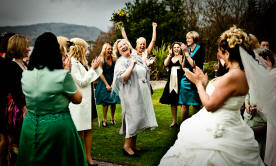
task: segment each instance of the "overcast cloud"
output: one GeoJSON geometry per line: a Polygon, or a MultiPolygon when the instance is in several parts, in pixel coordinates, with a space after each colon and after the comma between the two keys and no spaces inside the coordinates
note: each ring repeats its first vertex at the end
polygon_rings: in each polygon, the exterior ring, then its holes
{"type": "Polygon", "coordinates": [[[0,26],[28,25],[32,24],[41,23],[57,22],[74,24],[90,26],[94,26],[106,32],[113,23],[109,21],[113,12],[124,7],[126,3],[134,0],[0,0],[0,26]]]}

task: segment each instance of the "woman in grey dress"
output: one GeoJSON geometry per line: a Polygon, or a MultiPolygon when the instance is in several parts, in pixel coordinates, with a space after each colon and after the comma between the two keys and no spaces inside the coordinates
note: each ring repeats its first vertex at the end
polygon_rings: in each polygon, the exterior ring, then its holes
{"type": "Polygon", "coordinates": [[[132,156],[136,153],[134,152],[142,150],[136,146],[136,142],[137,134],[145,129],[150,129],[154,128],[158,126],[156,120],[152,102],[151,95],[149,77],[149,71],[147,67],[143,62],[141,57],[136,54],[131,54],[131,49],[130,45],[128,41],[124,39],[118,39],[115,43],[113,47],[113,56],[118,57],[115,67],[114,72],[114,84],[113,91],[120,97],[122,109],[122,125],[120,130],[120,134],[125,134],[125,141],[123,151],[126,155],[132,156]]]}

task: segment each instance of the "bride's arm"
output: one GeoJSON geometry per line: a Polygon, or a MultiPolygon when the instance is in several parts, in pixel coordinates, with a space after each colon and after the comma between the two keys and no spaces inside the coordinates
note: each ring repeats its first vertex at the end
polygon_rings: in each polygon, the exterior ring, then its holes
{"type": "Polygon", "coordinates": [[[212,112],[216,111],[229,97],[234,96],[238,85],[237,79],[231,75],[232,76],[227,75],[223,76],[215,85],[215,88],[213,92],[210,96],[206,93],[206,90],[202,81],[200,77],[196,74],[191,72],[186,69],[185,68],[185,73],[188,79],[192,81],[196,86],[202,103],[204,107],[205,107],[207,111],[212,112]]]}

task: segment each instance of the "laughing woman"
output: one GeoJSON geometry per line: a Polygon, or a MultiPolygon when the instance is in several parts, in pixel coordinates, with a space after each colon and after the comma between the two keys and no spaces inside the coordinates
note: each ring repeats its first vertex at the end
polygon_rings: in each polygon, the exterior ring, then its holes
{"type": "MultiPolygon", "coordinates": [[[[152,39],[148,47],[146,47],[146,39],[143,37],[139,37],[136,41],[136,49],[132,49],[132,53],[137,53],[137,55],[141,56],[144,63],[148,66],[151,64],[151,60],[156,60],[153,58],[149,58],[149,55],[151,55],[153,49],[156,41],[156,33],[157,23],[153,22],[152,25],[153,28],[152,39]]],[[[121,28],[121,33],[124,39],[128,40],[124,27],[121,28]]],[[[131,48],[133,47],[130,44],[131,48]]]]}
{"type": "Polygon", "coordinates": [[[145,129],[154,128],[158,126],[157,123],[152,102],[151,95],[149,79],[149,71],[147,67],[143,62],[140,56],[136,54],[131,54],[130,44],[127,40],[123,39],[118,39],[115,43],[113,48],[113,52],[116,57],[119,57],[116,63],[114,71],[114,84],[113,91],[119,95],[121,101],[122,111],[122,125],[120,130],[120,134],[125,134],[125,141],[124,145],[123,150],[126,155],[132,156],[136,153],[134,152],[142,150],[136,146],[136,142],[137,134],[145,129]]]}
{"type": "MultiPolygon", "coordinates": [[[[186,36],[186,40],[188,47],[187,47],[183,43],[181,47],[184,54],[184,58],[183,63],[184,67],[189,69],[191,71],[196,66],[198,66],[202,71],[204,61],[205,53],[204,48],[200,45],[198,43],[199,38],[199,34],[198,33],[194,31],[189,31],[186,36]]],[[[201,102],[195,84],[188,80],[185,74],[184,74],[181,80],[180,90],[179,95],[179,104],[183,105],[182,106],[181,108],[182,120],[183,122],[187,117],[188,119],[189,110],[189,106],[193,106],[195,113],[200,109],[201,102]]]]}
{"type": "Polygon", "coordinates": [[[111,93],[112,88],[113,84],[112,85],[114,71],[114,67],[116,62],[116,58],[112,56],[112,48],[111,44],[107,43],[105,43],[102,48],[100,55],[101,60],[100,65],[103,70],[103,72],[101,75],[97,85],[95,93],[96,99],[96,105],[101,104],[103,107],[103,117],[102,126],[105,127],[107,126],[107,116],[108,106],[110,106],[111,112],[111,120],[110,120],[112,125],[115,125],[115,121],[114,116],[116,108],[116,104],[120,103],[119,97],[114,97],[114,98],[110,95],[111,93]]]}
{"type": "Polygon", "coordinates": [[[180,81],[183,75],[182,65],[182,61],[183,57],[181,48],[181,43],[177,42],[172,43],[172,48],[169,48],[169,54],[167,58],[165,59],[164,63],[165,67],[169,67],[169,72],[168,81],[165,86],[162,96],[160,99],[160,103],[165,104],[170,104],[171,106],[171,110],[173,122],[171,123],[170,127],[176,127],[177,125],[177,109],[179,97],[180,81]]]}

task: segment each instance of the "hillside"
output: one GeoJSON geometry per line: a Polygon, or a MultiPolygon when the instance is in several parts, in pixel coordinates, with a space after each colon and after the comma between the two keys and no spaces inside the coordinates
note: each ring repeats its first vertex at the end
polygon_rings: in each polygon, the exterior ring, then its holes
{"type": "Polygon", "coordinates": [[[102,31],[99,29],[95,27],[90,27],[86,26],[69,24],[61,23],[41,23],[43,24],[38,24],[22,26],[10,26],[0,27],[0,33],[5,32],[13,32],[17,33],[22,34],[28,37],[31,43],[30,45],[34,45],[34,42],[37,37],[44,32],[53,32],[55,35],[60,36],[64,36],[69,38],[77,37],[82,38],[87,41],[90,40],[95,40],[102,31]]]}

